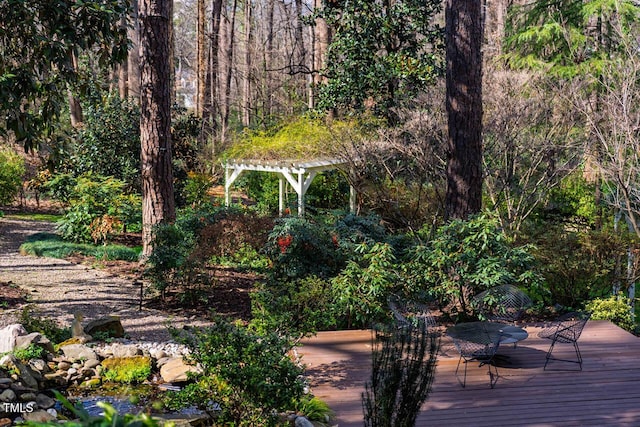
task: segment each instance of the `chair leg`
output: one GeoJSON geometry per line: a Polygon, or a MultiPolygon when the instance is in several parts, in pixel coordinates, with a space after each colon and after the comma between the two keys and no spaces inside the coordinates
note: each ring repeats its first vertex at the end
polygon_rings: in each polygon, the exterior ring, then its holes
{"type": "Polygon", "coordinates": [[[465,361],[464,359],[464,375],[463,380],[461,383],[458,374],[459,367],[461,362],[463,361],[462,355],[459,359],[456,369],[455,374],[456,378],[463,388],[465,388],[466,384],[467,363],[466,359],[465,361]]]}
{"type": "MultiPolygon", "coordinates": [[[[464,388],[466,387],[466,383],[467,367],[469,360],[463,359],[463,357],[460,357],[456,368],[455,375],[460,385],[464,388]],[[464,363],[464,371],[463,380],[461,382],[458,374],[459,368],[461,362],[464,363]]],[[[490,379],[490,388],[494,388],[499,376],[498,372],[497,367],[492,360],[482,361],[479,366],[486,364],[488,365],[488,372],[490,379]]]]}
{"type": "Polygon", "coordinates": [[[556,341],[555,338],[552,342],[550,347],[548,351],[547,351],[545,364],[543,370],[546,370],[547,365],[550,359],[551,359],[551,355],[555,345],[556,341]]]}
{"type": "Polygon", "coordinates": [[[581,353],[578,346],[577,341],[574,341],[573,343],[577,358],[577,362],[579,365],[581,371],[582,369],[582,358],[581,353]]]}
{"type": "Polygon", "coordinates": [[[494,363],[490,362],[488,363],[489,367],[490,387],[492,389],[494,388],[498,380],[499,376],[497,368],[494,363]],[[492,371],[492,366],[494,370],[494,372],[492,372],[492,371]]]}
{"type": "Polygon", "coordinates": [[[579,349],[577,341],[572,341],[572,342],[576,356],[576,360],[565,359],[561,359],[553,357],[552,358],[552,354],[556,341],[557,340],[553,340],[551,345],[546,355],[546,359],[545,364],[543,370],[546,370],[547,365],[550,360],[554,360],[557,361],[574,363],[578,364],[580,372],[582,369],[582,358],[581,353],[579,349]]]}

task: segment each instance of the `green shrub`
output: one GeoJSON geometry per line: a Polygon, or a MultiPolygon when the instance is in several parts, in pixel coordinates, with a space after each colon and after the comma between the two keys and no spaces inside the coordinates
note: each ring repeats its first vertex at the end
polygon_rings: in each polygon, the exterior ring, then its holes
{"type": "MultiPolygon", "coordinates": [[[[535,269],[535,260],[531,252],[533,248],[529,246],[515,246],[500,228],[497,218],[491,214],[485,213],[466,220],[455,220],[439,228],[436,232],[434,238],[424,245],[419,245],[412,249],[404,266],[407,279],[413,290],[425,289],[438,298],[442,306],[446,306],[451,315],[464,318],[471,315],[468,297],[494,286],[504,284],[511,284],[527,289],[533,294],[540,293],[541,280],[535,269]]],[[[420,231],[423,240],[427,242],[430,228],[426,227],[420,231]]]]}
{"type": "Polygon", "coordinates": [[[69,206],[58,224],[58,230],[64,239],[76,242],[103,242],[108,240],[110,236],[126,231],[128,224],[139,224],[141,220],[141,200],[140,196],[125,193],[125,182],[111,177],[104,177],[87,174],[76,179],[75,184],[68,197],[69,206]]]}
{"type": "Polygon", "coordinates": [[[166,293],[179,289],[196,296],[203,287],[209,285],[208,280],[210,276],[206,269],[207,265],[212,261],[235,256],[240,249],[257,251],[266,242],[268,230],[273,222],[269,219],[250,213],[244,213],[235,208],[229,209],[220,207],[210,208],[203,206],[199,209],[186,209],[180,212],[175,223],[158,227],[155,232],[154,249],[147,262],[145,273],[153,285],[165,297],[166,293]]]}
{"type": "Polygon", "coordinates": [[[251,293],[252,313],[253,319],[251,323],[251,327],[262,333],[270,331],[276,331],[294,336],[305,336],[314,333],[319,330],[325,330],[335,326],[337,322],[336,317],[337,313],[333,299],[333,295],[330,282],[315,276],[307,277],[289,280],[269,280],[265,283],[258,285],[256,291],[251,293]]]}
{"type": "Polygon", "coordinates": [[[546,302],[550,304],[559,304],[570,307],[579,307],[591,299],[606,296],[610,293],[611,284],[621,279],[615,271],[623,271],[616,266],[627,266],[627,252],[629,245],[628,233],[617,233],[607,230],[586,230],[582,231],[569,229],[562,224],[546,223],[543,230],[531,238],[536,247],[534,253],[541,266],[540,270],[545,279],[550,295],[546,302]]]}
{"type": "Polygon", "coordinates": [[[631,332],[635,330],[634,318],[632,313],[633,307],[630,299],[621,293],[617,295],[612,295],[606,298],[597,298],[587,303],[585,309],[591,313],[591,320],[608,320],[620,327],[631,332]]]}
{"type": "Polygon", "coordinates": [[[69,328],[61,328],[54,320],[42,317],[35,309],[32,305],[27,305],[22,310],[19,318],[18,323],[22,324],[25,329],[28,333],[38,332],[47,337],[52,343],[56,344],[65,341],[71,337],[71,332],[69,328]]]}
{"type": "Polygon", "coordinates": [[[302,395],[303,383],[301,379],[302,369],[292,361],[289,355],[292,345],[290,341],[274,333],[257,334],[242,326],[217,318],[214,326],[207,328],[190,329],[186,331],[172,331],[178,341],[187,345],[191,351],[188,357],[189,361],[202,367],[202,373],[195,376],[196,386],[177,393],[181,394],[180,402],[185,403],[192,399],[191,403],[206,408],[211,400],[218,403],[221,408],[218,419],[219,425],[254,426],[272,426],[277,424],[277,412],[292,409],[302,395]]]}
{"type": "Polygon", "coordinates": [[[9,148],[0,148],[0,205],[10,204],[19,193],[22,183],[22,178],[25,172],[25,166],[23,158],[9,148]]]}
{"type": "Polygon", "coordinates": [[[362,256],[359,260],[351,260],[340,274],[332,279],[332,290],[338,310],[347,316],[347,327],[368,327],[375,321],[384,317],[386,312],[386,297],[401,285],[401,281],[393,248],[387,243],[375,243],[370,246],[364,243],[357,248],[356,252],[362,256]]]}
{"type": "Polygon", "coordinates": [[[271,260],[273,267],[271,274],[276,278],[289,280],[313,275],[325,278],[333,276],[339,272],[344,265],[344,257],[340,251],[337,242],[333,237],[331,228],[308,217],[287,217],[277,221],[269,235],[269,239],[265,247],[265,253],[271,260]]]}
{"type": "Polygon", "coordinates": [[[211,196],[209,196],[208,192],[213,183],[213,179],[210,175],[202,173],[189,172],[188,177],[182,188],[182,197],[189,206],[196,207],[211,202],[211,196]]]}
{"type": "Polygon", "coordinates": [[[141,188],[140,169],[140,145],[139,108],[134,102],[115,96],[99,96],[82,104],[84,117],[83,126],[73,132],[73,140],[54,158],[56,162],[54,166],[56,171],[69,174],[76,177],[89,173],[96,175],[116,177],[122,181],[128,191],[134,191],[138,192],[141,188]]]}

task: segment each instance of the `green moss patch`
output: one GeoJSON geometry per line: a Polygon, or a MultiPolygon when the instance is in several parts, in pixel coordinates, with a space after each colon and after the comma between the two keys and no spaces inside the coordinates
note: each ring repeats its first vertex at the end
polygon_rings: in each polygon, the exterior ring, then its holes
{"type": "Polygon", "coordinates": [[[151,372],[151,359],[146,356],[132,356],[134,357],[111,358],[105,359],[102,363],[104,370],[103,376],[105,380],[115,382],[130,384],[143,382],[147,379],[151,372]]]}

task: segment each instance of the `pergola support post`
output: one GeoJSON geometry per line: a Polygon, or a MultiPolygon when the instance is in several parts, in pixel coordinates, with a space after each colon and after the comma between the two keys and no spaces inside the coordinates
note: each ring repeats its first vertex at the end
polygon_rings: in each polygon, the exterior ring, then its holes
{"type": "Polygon", "coordinates": [[[279,206],[278,208],[279,216],[282,216],[284,212],[284,202],[285,182],[285,178],[281,173],[279,176],[279,206]]]}

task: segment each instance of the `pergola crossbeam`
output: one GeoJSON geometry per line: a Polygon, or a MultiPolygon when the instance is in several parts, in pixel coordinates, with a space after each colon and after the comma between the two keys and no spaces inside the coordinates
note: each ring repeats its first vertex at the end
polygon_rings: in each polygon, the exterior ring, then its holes
{"type": "MultiPolygon", "coordinates": [[[[318,173],[328,170],[332,170],[345,166],[347,162],[337,159],[317,159],[309,161],[278,161],[270,162],[251,160],[235,160],[229,161],[224,165],[225,169],[225,202],[226,206],[230,206],[230,189],[234,182],[240,175],[244,171],[253,171],[279,173],[279,212],[281,216],[284,209],[284,200],[285,180],[289,183],[296,192],[298,197],[298,216],[304,215],[304,197],[311,184],[318,173]]],[[[355,192],[351,186],[350,193],[350,208],[353,213],[355,207],[352,201],[355,192]]]]}

